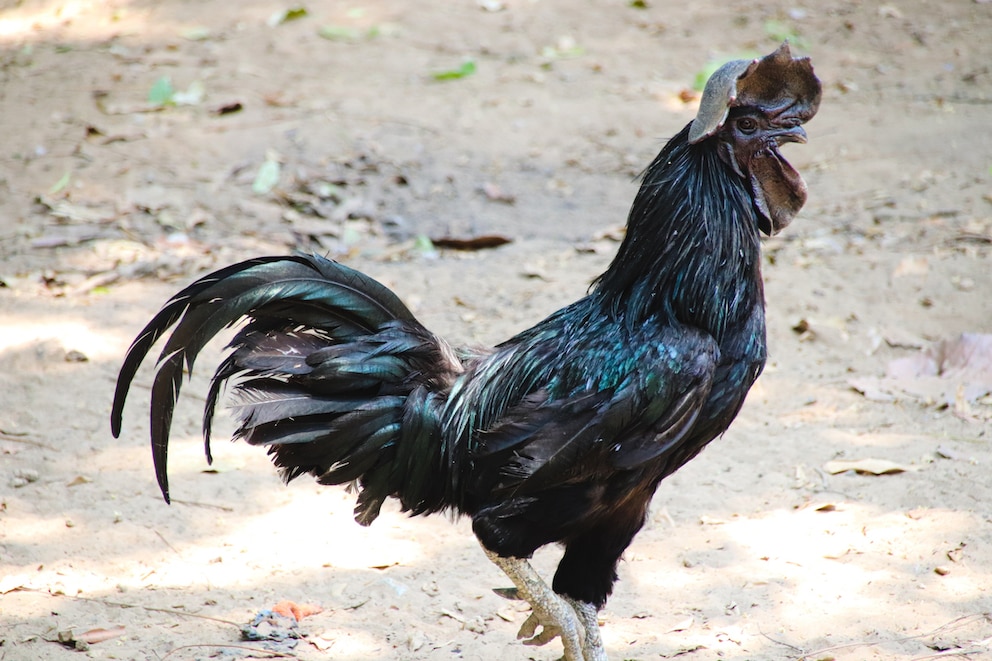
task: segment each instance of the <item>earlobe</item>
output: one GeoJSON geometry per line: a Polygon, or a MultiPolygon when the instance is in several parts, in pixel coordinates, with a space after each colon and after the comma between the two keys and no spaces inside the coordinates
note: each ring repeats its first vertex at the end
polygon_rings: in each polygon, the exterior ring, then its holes
{"type": "Polygon", "coordinates": [[[745,175],[741,168],[736,156],[734,146],[732,141],[724,140],[719,143],[717,152],[720,158],[732,168],[734,172],[743,178],[745,175]]]}

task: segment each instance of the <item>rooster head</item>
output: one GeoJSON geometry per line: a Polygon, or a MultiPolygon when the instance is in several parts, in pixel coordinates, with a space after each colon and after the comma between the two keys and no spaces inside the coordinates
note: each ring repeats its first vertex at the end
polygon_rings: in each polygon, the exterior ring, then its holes
{"type": "Polygon", "coordinates": [[[783,43],[776,51],[760,59],[731,61],[719,68],[706,83],[697,115],[690,127],[688,137],[690,145],[713,139],[723,160],[750,183],[758,212],[758,226],[766,235],[776,234],[789,224],[807,200],[806,186],[800,174],[784,159],[779,150],[781,145],[788,142],[806,143],[806,133],[801,126],[816,114],[821,98],[821,85],[808,58],[793,58],[787,43],[783,43]]]}

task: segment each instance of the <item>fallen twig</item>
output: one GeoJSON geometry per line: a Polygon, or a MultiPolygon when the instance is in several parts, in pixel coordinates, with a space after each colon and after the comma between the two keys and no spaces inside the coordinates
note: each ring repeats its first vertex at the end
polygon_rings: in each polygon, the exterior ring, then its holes
{"type": "Polygon", "coordinates": [[[804,654],[803,648],[797,646],[786,642],[781,640],[776,639],[763,632],[759,630],[759,632],[763,637],[772,642],[779,645],[787,647],[793,650],[800,655],[804,654]]]}
{"type": "Polygon", "coordinates": [[[233,512],[235,511],[233,507],[195,501],[190,501],[173,498],[171,500],[172,503],[204,508],[210,509],[214,509],[226,512],[233,512]]]}
{"type": "Polygon", "coordinates": [[[942,658],[961,657],[987,653],[989,649],[948,649],[930,655],[919,657],[914,657],[911,661],[924,661],[930,659],[942,658]]]}
{"type": "MultiPolygon", "coordinates": [[[[803,653],[796,657],[796,661],[806,661],[819,658],[826,653],[842,649],[863,646],[876,646],[891,643],[896,643],[931,637],[937,634],[965,626],[975,620],[982,619],[992,622],[992,612],[982,612],[958,617],[928,632],[910,636],[875,641],[871,642],[865,641],[842,644],[819,649],[811,652],[803,653]]],[[[922,661],[923,659],[938,658],[942,656],[969,655],[976,653],[969,650],[953,650],[953,654],[951,650],[913,660],[922,661]]],[[[794,647],[786,643],[780,643],[790,647],[794,647]]]]}
{"type": "Polygon", "coordinates": [[[236,649],[265,654],[270,656],[284,658],[299,658],[294,654],[281,652],[260,648],[230,644],[191,644],[174,648],[162,657],[163,661],[174,653],[181,650],[195,648],[209,648],[236,649]]]}
{"type": "Polygon", "coordinates": [[[162,535],[162,533],[157,530],[153,530],[155,533],[168,548],[181,557],[181,553],[162,535]]]}
{"type": "Polygon", "coordinates": [[[240,630],[241,624],[225,619],[172,609],[119,602],[98,598],[69,595],[62,593],[53,593],[47,590],[25,587],[16,589],[20,591],[29,592],[68,599],[95,603],[122,608],[136,608],[151,612],[158,612],[173,615],[208,620],[236,627],[240,630]]]}
{"type": "Polygon", "coordinates": [[[11,432],[6,430],[0,429],[0,439],[7,441],[31,445],[34,446],[53,451],[57,451],[59,449],[45,443],[27,438],[28,434],[27,432],[11,432]]]}

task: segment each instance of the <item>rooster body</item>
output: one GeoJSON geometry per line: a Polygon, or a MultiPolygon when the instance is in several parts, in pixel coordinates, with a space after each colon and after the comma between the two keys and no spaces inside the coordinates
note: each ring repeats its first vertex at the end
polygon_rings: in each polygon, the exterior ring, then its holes
{"type": "MultiPolygon", "coordinates": [[[[535,610],[520,634],[538,645],[560,634],[568,661],[606,659],[594,614],[605,603],[616,580],[616,563],[642,525],[657,485],[728,428],[767,358],[758,228],[776,232],[797,211],[795,174],[776,151],[781,142],[801,140],[800,124],[811,116],[819,100],[819,83],[801,82],[799,118],[777,123],[757,104],[730,108],[714,129],[712,118],[700,116],[669,142],[648,168],[629,216],[627,234],[610,268],[595,282],[590,294],[487,352],[455,349],[426,329],[386,286],[333,260],[304,255],[251,259],[202,278],[176,295],[135,340],[121,369],[111,422],[118,435],[127,390],[149,348],[175,324],[162,352],[152,390],[151,435],[155,468],[165,498],[169,499],[166,459],[172,413],[186,368],[191,371],[197,354],[219,330],[245,319],[216,371],[204,414],[204,435],[210,457],[210,424],[221,386],[234,378],[238,439],[266,447],[287,481],[308,473],[325,485],[358,482],[355,516],[364,526],[375,519],[387,497],[413,515],[449,510],[472,517],[473,530],[490,558],[505,570],[535,610]],[[565,550],[549,592],[525,561],[540,547],[557,542],[565,550]],[[767,135],[756,145],[749,120],[768,121],[767,135]]],[[[787,80],[796,65],[786,47],[737,74],[733,84],[768,73],[752,67],[775,56],[787,80]]]]}

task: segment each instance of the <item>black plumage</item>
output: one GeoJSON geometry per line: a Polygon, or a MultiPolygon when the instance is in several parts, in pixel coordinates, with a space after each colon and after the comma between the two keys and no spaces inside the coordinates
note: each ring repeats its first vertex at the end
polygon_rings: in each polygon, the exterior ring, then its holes
{"type": "Polygon", "coordinates": [[[306,473],[325,484],[359,483],[355,518],[365,526],[374,521],[385,498],[393,497],[412,515],[448,510],[472,517],[474,534],[536,610],[520,632],[540,644],[561,633],[568,659],[605,659],[594,616],[614,587],[617,561],[642,525],[656,485],[728,428],[767,358],[758,229],[774,233],[790,221],[806,198],[802,180],[777,151],[780,143],[806,140],[800,125],[815,114],[821,90],[807,59],[793,59],[786,46],[759,61],[729,63],[711,79],[696,120],[668,142],[644,174],[618,255],[586,296],[486,353],[455,349],[423,327],[391,291],[365,275],[322,257],[301,255],[253,259],[207,275],[177,294],[136,338],[120,372],[112,414],[112,433],[119,435],[124,398],[142,360],[155,342],[174,326],[162,352],[152,388],[151,437],[157,479],[168,501],[167,452],[172,413],[184,376],[205,344],[221,329],[244,320],[214,376],[203,416],[206,451],[210,457],[210,423],[222,384],[233,378],[238,438],[266,448],[287,481],[306,473]],[[523,560],[540,546],[556,542],[566,548],[548,593],[523,560]]]}

